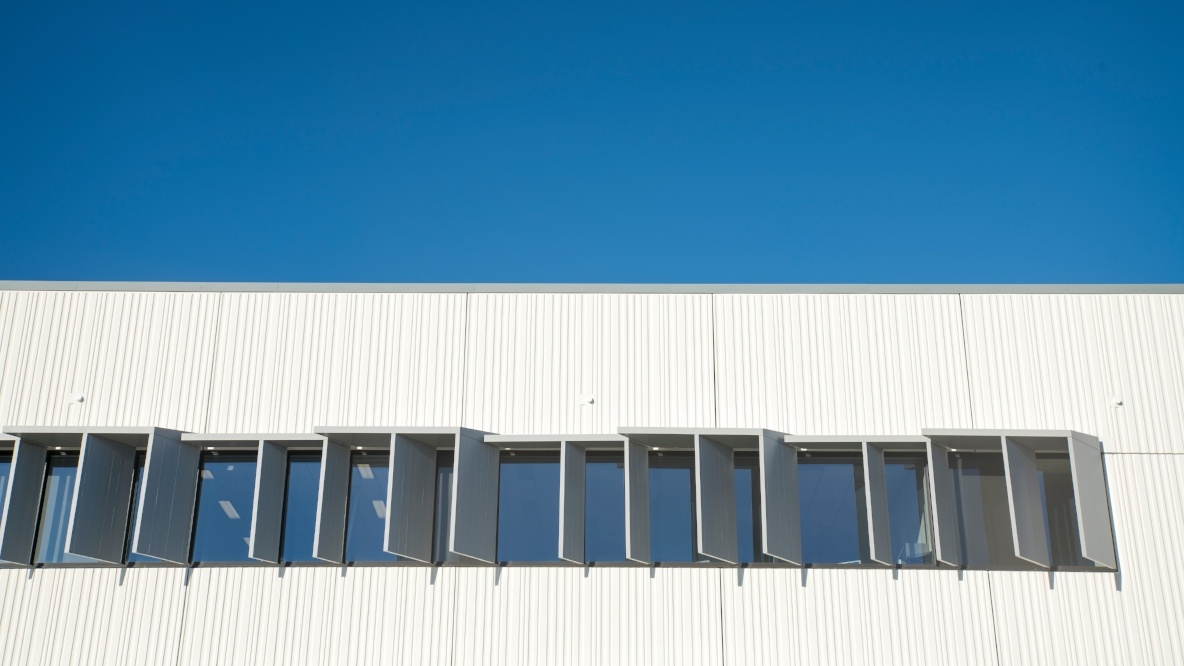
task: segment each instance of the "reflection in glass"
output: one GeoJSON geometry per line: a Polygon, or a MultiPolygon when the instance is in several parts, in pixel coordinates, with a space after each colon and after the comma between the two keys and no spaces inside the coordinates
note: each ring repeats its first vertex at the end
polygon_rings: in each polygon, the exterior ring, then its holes
{"type": "Polygon", "coordinates": [[[868,562],[870,558],[863,472],[861,457],[844,454],[806,454],[799,458],[799,491],[800,495],[803,557],[806,563],[855,564],[868,562]]]}
{"type": "Polygon", "coordinates": [[[1044,498],[1045,510],[1044,514],[1046,533],[1051,549],[1051,562],[1053,566],[1093,566],[1092,562],[1084,558],[1081,553],[1071,472],[1068,453],[1058,454],[1037,454],[1037,464],[1041,493],[1044,498]]]}
{"type": "Polygon", "coordinates": [[[291,452],[288,457],[288,468],[280,559],[285,562],[308,562],[315,561],[312,554],[318,500],[321,457],[319,453],[307,452],[291,452]]]}
{"type": "Polygon", "coordinates": [[[738,554],[739,562],[768,562],[773,560],[763,553],[761,527],[761,510],[759,456],[758,452],[736,451],[734,455],[734,472],[735,496],[738,539],[738,554]]]}
{"type": "Polygon", "coordinates": [[[459,556],[450,553],[448,549],[448,543],[450,532],[452,505],[452,487],[454,464],[454,451],[439,450],[437,454],[436,489],[433,541],[433,562],[450,562],[459,561],[459,556]]]}
{"type": "Polygon", "coordinates": [[[955,492],[958,500],[960,546],[966,566],[987,566],[1003,568],[1032,568],[1032,564],[1015,557],[1012,537],[1008,498],[1002,453],[950,453],[951,467],[954,471],[955,492]]]}
{"type": "Polygon", "coordinates": [[[11,458],[10,454],[4,453],[0,455],[0,514],[2,514],[6,499],[8,478],[10,473],[11,462],[11,458]]]}
{"type": "Polygon", "coordinates": [[[255,453],[229,453],[207,452],[202,454],[198,490],[198,497],[191,560],[195,562],[249,562],[249,544],[257,466],[255,453]]]}
{"type": "Polygon", "coordinates": [[[351,475],[346,534],[346,560],[350,562],[388,562],[398,560],[397,556],[385,551],[385,524],[387,512],[386,504],[389,472],[389,460],[388,453],[355,452],[351,457],[351,475]]]}
{"type": "Polygon", "coordinates": [[[589,562],[625,562],[625,519],[623,453],[617,452],[587,452],[586,457],[585,480],[585,560],[589,562]]]}
{"type": "Polygon", "coordinates": [[[651,452],[649,459],[651,558],[654,562],[690,562],[696,560],[694,518],[693,452],[651,452]]]}
{"type": "Polygon", "coordinates": [[[927,462],[924,455],[902,454],[885,454],[885,471],[892,550],[892,562],[898,564],[929,564],[933,563],[932,537],[927,484],[927,462]]]}
{"type": "Polygon", "coordinates": [[[48,458],[37,538],[34,551],[33,563],[90,563],[92,559],[65,553],[65,545],[70,511],[74,494],[79,458],[76,454],[63,455],[59,454],[52,454],[48,458]]]}
{"type": "Polygon", "coordinates": [[[134,539],[135,530],[139,520],[138,511],[139,500],[141,496],[144,477],[145,461],[145,454],[141,452],[136,455],[134,470],[133,491],[132,500],[129,509],[128,530],[125,545],[125,562],[155,562],[160,561],[153,558],[133,553],[131,549],[134,539]]]}
{"type": "Polygon", "coordinates": [[[558,561],[559,494],[559,453],[516,454],[512,452],[503,452],[500,465],[497,558],[499,562],[547,562],[558,561]]]}

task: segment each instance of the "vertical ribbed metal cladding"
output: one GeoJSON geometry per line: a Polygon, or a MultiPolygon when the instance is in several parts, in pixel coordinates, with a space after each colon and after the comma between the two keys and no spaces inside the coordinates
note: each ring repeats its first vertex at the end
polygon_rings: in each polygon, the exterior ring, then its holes
{"type": "Polygon", "coordinates": [[[1184,452],[1184,326],[1184,295],[969,295],[964,297],[972,390],[977,428],[1070,428],[1099,436],[1106,452],[1184,452]]]}
{"type": "Polygon", "coordinates": [[[580,568],[564,567],[459,568],[459,595],[464,601],[458,605],[455,663],[459,666],[470,664],[544,665],[557,664],[635,665],[664,664],[718,664],[721,648],[719,569],[580,568]]]}
{"type": "Polygon", "coordinates": [[[963,342],[957,295],[716,295],[716,351],[718,359],[720,427],[764,427],[791,433],[828,434],[894,434],[915,432],[938,423],[970,428],[970,407],[967,401],[963,342]]]}
{"type": "Polygon", "coordinates": [[[0,570],[0,663],[29,665],[52,664],[119,664],[152,666],[177,663],[185,590],[182,581],[184,570],[169,568],[141,569],[133,572],[112,568],[44,569],[31,574],[25,570],[0,570]]]}
{"type": "Polygon", "coordinates": [[[985,572],[917,570],[760,569],[721,570],[726,664],[899,664],[903,666],[957,664],[994,664],[995,658],[987,576],[985,572]]]}
{"type": "Polygon", "coordinates": [[[421,426],[454,426],[459,424],[465,311],[465,294],[225,294],[213,380],[210,432],[306,432],[319,425],[364,426],[416,425],[421,426]]]}
{"type": "Polygon", "coordinates": [[[1177,580],[1184,566],[1184,455],[1108,455],[1106,459],[1118,548],[1119,574],[1084,572],[993,572],[989,573],[996,600],[996,625],[1004,664],[1184,664],[1184,632],[1180,628],[1184,612],[1184,592],[1177,580]]]}
{"type": "Polygon", "coordinates": [[[194,569],[189,584],[179,665],[261,664],[317,665],[322,664],[453,664],[452,624],[455,613],[455,570],[427,567],[295,567],[279,569],[271,567],[214,567],[194,569]]]}
{"type": "Polygon", "coordinates": [[[613,432],[622,424],[644,423],[651,426],[709,427],[715,426],[710,295],[563,294],[471,294],[466,367],[464,425],[492,432],[527,434],[613,432]]]}
{"type": "Polygon", "coordinates": [[[148,424],[185,430],[200,430],[205,424],[210,369],[220,294],[135,293],[131,292],[13,292],[0,295],[0,332],[5,343],[0,346],[0,420],[26,425],[139,426],[148,424]]]}

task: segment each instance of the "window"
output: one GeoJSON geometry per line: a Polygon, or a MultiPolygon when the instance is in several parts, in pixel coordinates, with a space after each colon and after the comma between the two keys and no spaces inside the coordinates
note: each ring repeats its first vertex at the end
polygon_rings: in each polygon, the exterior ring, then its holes
{"type": "Polygon", "coordinates": [[[383,562],[396,561],[398,557],[385,551],[384,537],[387,514],[386,502],[389,474],[389,457],[386,452],[375,454],[367,452],[356,452],[351,457],[351,469],[346,536],[346,560],[352,562],[383,562]]]}
{"type": "Polygon", "coordinates": [[[888,453],[885,457],[885,471],[893,563],[900,564],[933,564],[932,532],[928,496],[927,462],[924,455],[888,453]]]}
{"type": "Polygon", "coordinates": [[[3,513],[7,492],[7,485],[11,467],[11,454],[5,452],[0,454],[0,514],[3,513]]]}
{"type": "Polygon", "coordinates": [[[989,452],[985,453],[951,453],[950,467],[954,472],[955,493],[958,501],[959,527],[959,540],[964,564],[968,566],[1019,569],[1032,569],[1031,564],[1015,556],[1007,489],[1002,454],[989,452]]]}
{"type": "Polygon", "coordinates": [[[653,562],[690,562],[701,558],[696,557],[694,518],[695,503],[694,498],[693,452],[650,452],[649,457],[651,556],[653,562]]]}
{"type": "Polygon", "coordinates": [[[1046,533],[1051,550],[1051,561],[1053,566],[1096,566],[1082,556],[1081,551],[1070,462],[1068,454],[1041,453],[1036,457],[1041,493],[1044,499],[1044,518],[1046,533]]]}
{"type": "Polygon", "coordinates": [[[129,510],[128,528],[125,545],[125,561],[130,563],[141,562],[158,562],[155,558],[136,554],[131,551],[138,518],[138,505],[142,493],[145,465],[145,453],[137,453],[134,470],[133,491],[131,503],[129,510]]]}
{"type": "Polygon", "coordinates": [[[803,454],[799,459],[799,489],[803,554],[804,562],[810,564],[856,564],[870,562],[870,552],[862,461],[860,455],[840,454],[803,454]]]}
{"type": "Polygon", "coordinates": [[[739,562],[767,562],[772,561],[763,551],[760,519],[761,515],[761,502],[759,456],[758,452],[736,451],[734,457],[735,495],[739,562]]]}
{"type": "Polygon", "coordinates": [[[623,454],[619,452],[588,452],[586,456],[585,477],[585,560],[589,562],[625,562],[625,523],[623,454]]]}
{"type": "Polygon", "coordinates": [[[201,457],[194,531],[191,555],[192,562],[230,563],[251,561],[249,557],[250,534],[253,509],[257,461],[255,453],[204,452],[201,457]]]}
{"type": "Polygon", "coordinates": [[[70,511],[75,489],[79,458],[77,454],[65,454],[53,453],[48,456],[36,542],[34,552],[34,563],[82,563],[94,562],[88,558],[65,553],[66,538],[70,511]]]}
{"type": "Polygon", "coordinates": [[[290,562],[308,562],[315,561],[312,555],[318,499],[321,457],[319,452],[291,452],[288,457],[284,509],[284,518],[281,545],[281,561],[290,562]]]}
{"type": "Polygon", "coordinates": [[[459,556],[450,553],[448,547],[448,539],[451,527],[452,501],[452,490],[454,471],[454,452],[446,450],[437,450],[436,486],[433,541],[433,561],[438,562],[453,562],[459,560],[459,556]]]}
{"type": "Polygon", "coordinates": [[[535,453],[525,454],[508,451],[501,454],[498,508],[497,560],[503,562],[558,562],[559,501],[559,468],[560,458],[558,453],[535,453]]]}

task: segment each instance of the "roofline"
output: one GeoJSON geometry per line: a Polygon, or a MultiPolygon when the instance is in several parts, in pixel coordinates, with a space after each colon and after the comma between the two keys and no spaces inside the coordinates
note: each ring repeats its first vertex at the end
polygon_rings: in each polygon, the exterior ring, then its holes
{"type": "Polygon", "coordinates": [[[360,283],[188,282],[74,281],[0,281],[0,291],[163,292],[288,293],[509,293],[622,294],[1184,294],[1184,284],[647,284],[583,283],[360,283]]]}

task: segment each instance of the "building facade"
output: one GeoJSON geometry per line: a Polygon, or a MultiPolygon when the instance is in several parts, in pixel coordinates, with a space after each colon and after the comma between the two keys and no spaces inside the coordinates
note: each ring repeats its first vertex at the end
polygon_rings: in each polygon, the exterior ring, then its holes
{"type": "Polygon", "coordinates": [[[370,285],[0,283],[0,664],[1184,664],[1184,288],[1176,286],[948,286],[370,285]]]}

